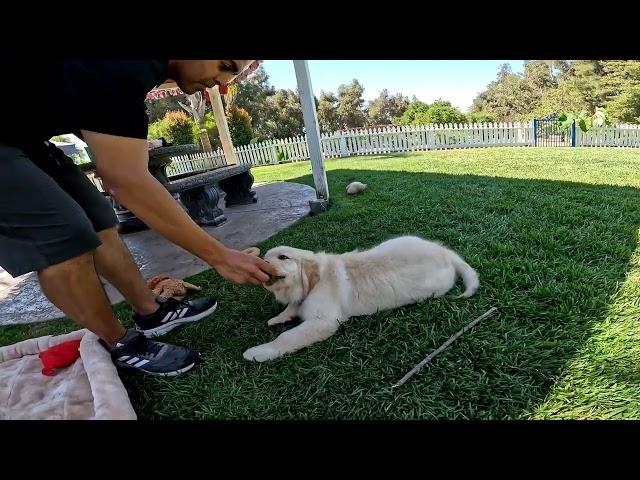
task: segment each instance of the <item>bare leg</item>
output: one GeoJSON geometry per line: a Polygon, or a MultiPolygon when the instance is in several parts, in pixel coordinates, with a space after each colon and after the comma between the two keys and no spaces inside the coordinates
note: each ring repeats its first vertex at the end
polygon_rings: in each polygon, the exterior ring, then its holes
{"type": "Polygon", "coordinates": [[[298,310],[298,305],[288,304],[285,310],[275,317],[268,320],[267,325],[272,326],[277,324],[284,323],[288,322],[292,320],[296,317],[298,310]]]}
{"type": "Polygon", "coordinates": [[[125,335],[126,330],[114,314],[95,269],[93,254],[90,252],[46,268],[38,272],[41,288],[48,299],[74,321],[93,332],[101,338],[111,346],[125,335]]]}
{"type": "Polygon", "coordinates": [[[97,233],[103,244],[95,250],[93,255],[97,272],[106,279],[121,293],[137,313],[144,315],[152,313],[159,308],[155,300],[156,296],[148,287],[139,269],[129,251],[115,228],[110,228],[97,233]]]}

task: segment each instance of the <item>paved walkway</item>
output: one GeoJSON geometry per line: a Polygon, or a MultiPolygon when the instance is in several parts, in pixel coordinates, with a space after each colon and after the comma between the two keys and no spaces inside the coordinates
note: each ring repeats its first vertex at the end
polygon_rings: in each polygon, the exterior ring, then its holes
{"type": "MultiPolygon", "coordinates": [[[[273,183],[254,186],[258,200],[257,204],[228,208],[224,208],[224,199],[219,202],[228,219],[224,225],[217,227],[205,227],[206,231],[229,247],[243,249],[260,243],[309,214],[309,201],[316,198],[314,189],[308,186],[294,183],[273,183]]],[[[166,240],[153,231],[148,230],[124,235],[124,239],[146,279],[158,274],[165,274],[183,279],[212,267],[166,240]]],[[[36,276],[32,273],[14,279],[0,268],[0,325],[32,323],[60,318],[64,315],[45,298],[40,289],[36,276]]],[[[105,287],[112,304],[121,301],[123,297],[108,283],[105,287]]]]}

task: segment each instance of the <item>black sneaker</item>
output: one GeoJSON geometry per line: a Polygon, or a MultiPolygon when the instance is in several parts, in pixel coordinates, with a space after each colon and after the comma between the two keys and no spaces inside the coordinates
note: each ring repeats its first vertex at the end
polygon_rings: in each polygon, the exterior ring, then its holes
{"type": "Polygon", "coordinates": [[[143,333],[146,337],[151,338],[162,335],[172,330],[181,324],[191,322],[197,321],[213,313],[218,305],[214,298],[198,298],[185,302],[174,299],[165,299],[159,296],[156,300],[160,306],[156,312],[148,315],[142,315],[135,313],[132,317],[138,327],[137,330],[143,333]]]}
{"type": "Polygon", "coordinates": [[[116,366],[124,368],[136,369],[152,375],[163,376],[175,376],[190,370],[200,359],[200,354],[187,348],[162,343],[147,339],[142,333],[132,329],[128,329],[124,337],[116,343],[114,347],[108,349],[116,366]]]}

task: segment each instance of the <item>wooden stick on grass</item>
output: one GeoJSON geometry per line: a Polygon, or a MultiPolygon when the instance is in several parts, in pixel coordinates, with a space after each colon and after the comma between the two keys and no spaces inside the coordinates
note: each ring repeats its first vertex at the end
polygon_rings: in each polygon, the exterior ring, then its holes
{"type": "Polygon", "coordinates": [[[493,307],[482,315],[472,321],[453,335],[438,348],[418,364],[401,379],[391,387],[393,388],[401,386],[419,371],[434,358],[467,331],[474,327],[478,323],[482,320],[492,315],[497,311],[497,307],[493,307]]]}

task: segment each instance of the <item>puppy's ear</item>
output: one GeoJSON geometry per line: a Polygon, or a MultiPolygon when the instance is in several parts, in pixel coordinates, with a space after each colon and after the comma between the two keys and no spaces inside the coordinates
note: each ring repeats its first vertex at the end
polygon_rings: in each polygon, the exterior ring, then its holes
{"type": "Polygon", "coordinates": [[[305,298],[309,293],[316,285],[320,279],[319,270],[319,266],[317,261],[309,259],[306,259],[302,261],[301,267],[303,292],[305,298]]]}

